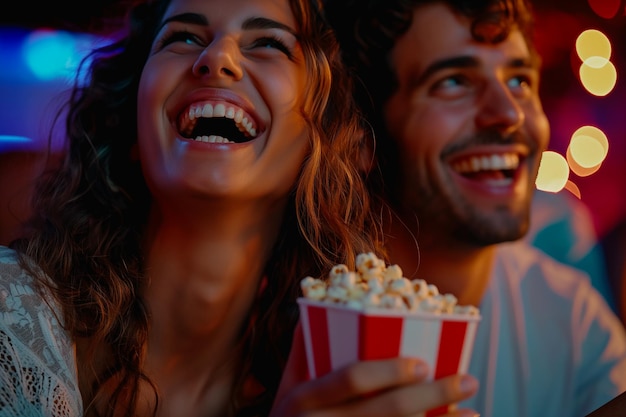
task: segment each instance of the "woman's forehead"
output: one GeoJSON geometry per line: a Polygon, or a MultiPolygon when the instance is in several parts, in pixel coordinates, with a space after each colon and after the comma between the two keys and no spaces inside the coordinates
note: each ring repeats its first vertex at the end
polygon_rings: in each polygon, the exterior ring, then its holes
{"type": "Polygon", "coordinates": [[[260,17],[271,19],[286,25],[294,29],[296,28],[295,19],[289,0],[179,0],[171,0],[164,16],[164,20],[171,16],[183,13],[195,13],[203,15],[207,18],[209,25],[216,26],[227,22],[232,23],[242,22],[249,18],[260,17]]]}

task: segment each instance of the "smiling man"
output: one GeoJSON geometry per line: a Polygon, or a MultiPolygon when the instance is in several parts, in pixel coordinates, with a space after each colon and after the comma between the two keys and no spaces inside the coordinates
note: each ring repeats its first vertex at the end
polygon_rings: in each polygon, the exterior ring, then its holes
{"type": "Polygon", "coordinates": [[[390,209],[385,218],[386,244],[391,262],[399,264],[407,278],[422,278],[458,298],[459,303],[480,306],[482,318],[469,371],[482,383],[478,394],[463,404],[487,416],[581,416],[626,390],[626,337],[623,327],[584,273],[554,261],[521,240],[528,231],[530,207],[541,155],[549,143],[549,125],[539,97],[540,60],[532,42],[532,11],[524,0],[369,0],[327,0],[327,14],[336,27],[346,58],[364,87],[357,95],[375,131],[377,168],[372,172],[383,174],[371,186],[390,209]]]}

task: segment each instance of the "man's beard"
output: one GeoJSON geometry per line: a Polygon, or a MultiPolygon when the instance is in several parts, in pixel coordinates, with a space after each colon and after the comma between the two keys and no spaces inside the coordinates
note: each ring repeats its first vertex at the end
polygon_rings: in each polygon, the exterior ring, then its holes
{"type": "Polygon", "coordinates": [[[479,246],[487,246],[500,243],[518,240],[524,237],[528,231],[529,227],[529,215],[527,210],[523,213],[509,213],[508,209],[496,210],[496,213],[485,214],[478,210],[473,210],[473,207],[467,207],[466,211],[467,217],[457,223],[457,227],[452,231],[459,241],[460,240],[479,246]]]}
{"type": "Polygon", "coordinates": [[[445,244],[455,241],[471,247],[482,247],[505,242],[513,241],[523,238],[529,230],[530,208],[530,195],[525,203],[516,205],[514,209],[506,205],[486,211],[467,201],[457,189],[428,189],[422,186],[408,194],[404,194],[405,199],[400,205],[404,207],[401,211],[414,217],[419,224],[417,232],[418,241],[445,244]]]}

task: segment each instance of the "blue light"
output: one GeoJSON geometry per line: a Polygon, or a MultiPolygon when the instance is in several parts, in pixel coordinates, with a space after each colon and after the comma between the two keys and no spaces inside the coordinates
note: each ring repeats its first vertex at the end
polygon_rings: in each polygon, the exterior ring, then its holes
{"type": "Polygon", "coordinates": [[[33,143],[32,139],[27,137],[15,135],[0,135],[0,155],[1,153],[17,149],[22,149],[30,147],[33,143]]]}
{"type": "Polygon", "coordinates": [[[47,30],[35,30],[26,39],[23,44],[22,53],[28,67],[39,80],[46,81],[57,79],[73,80],[76,75],[80,62],[93,45],[93,39],[85,35],[78,35],[63,31],[47,30]]]}

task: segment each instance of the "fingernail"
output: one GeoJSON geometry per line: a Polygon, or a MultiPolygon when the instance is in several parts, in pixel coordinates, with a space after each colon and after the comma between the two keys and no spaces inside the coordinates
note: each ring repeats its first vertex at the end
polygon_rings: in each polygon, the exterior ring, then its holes
{"type": "Polygon", "coordinates": [[[420,378],[426,377],[428,373],[428,368],[424,363],[420,362],[418,362],[415,366],[414,371],[416,376],[420,378]]]}
{"type": "Polygon", "coordinates": [[[464,375],[461,379],[460,384],[460,390],[464,393],[470,393],[474,392],[477,388],[477,380],[474,378],[468,375],[464,375]]]}

